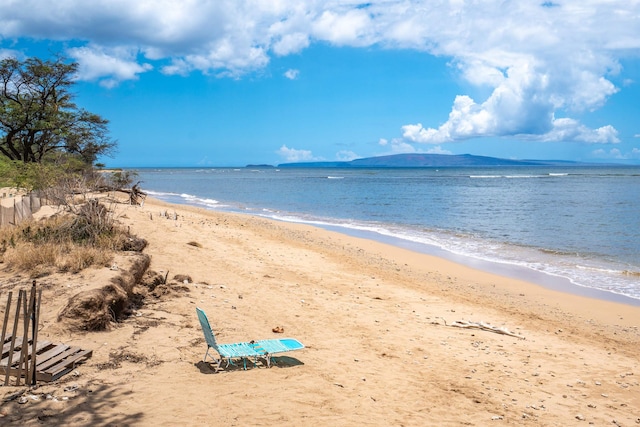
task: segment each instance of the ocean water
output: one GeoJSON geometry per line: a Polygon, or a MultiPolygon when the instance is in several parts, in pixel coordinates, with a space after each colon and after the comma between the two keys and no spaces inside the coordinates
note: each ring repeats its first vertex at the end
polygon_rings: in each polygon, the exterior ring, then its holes
{"type": "Polygon", "coordinates": [[[568,290],[640,305],[640,167],[535,167],[378,169],[286,168],[279,169],[219,168],[195,169],[137,169],[142,188],[153,196],[170,202],[263,216],[280,220],[307,223],[362,236],[449,258],[469,265],[530,280],[545,286],[558,288],[558,284],[569,283],[568,290]]]}

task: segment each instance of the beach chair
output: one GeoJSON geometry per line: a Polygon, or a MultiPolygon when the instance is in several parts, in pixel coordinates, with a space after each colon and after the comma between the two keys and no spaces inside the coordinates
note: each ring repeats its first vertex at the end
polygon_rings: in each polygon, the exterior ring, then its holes
{"type": "Polygon", "coordinates": [[[254,357],[254,366],[258,357],[264,357],[269,368],[274,354],[303,349],[304,345],[296,339],[291,338],[273,339],[227,344],[217,344],[211,327],[207,317],[202,309],[196,308],[197,314],[208,346],[205,354],[204,361],[206,362],[207,356],[212,358],[219,368],[223,358],[227,361],[227,367],[231,363],[233,358],[241,358],[244,363],[244,368],[246,371],[246,359],[249,357],[254,357]],[[208,353],[211,348],[217,351],[221,359],[216,359],[208,353]]]}
{"type": "Polygon", "coordinates": [[[250,357],[254,357],[254,366],[257,361],[257,357],[264,355],[264,352],[254,348],[253,344],[247,342],[243,342],[227,344],[217,344],[215,337],[207,317],[202,309],[196,308],[197,313],[207,344],[207,349],[203,361],[206,362],[209,356],[217,365],[219,369],[223,359],[226,359],[226,366],[227,368],[234,358],[241,358],[243,361],[243,366],[246,371],[246,359],[250,357]],[[208,353],[210,349],[214,349],[219,354],[220,358],[216,359],[208,353]]]}
{"type": "Polygon", "coordinates": [[[286,352],[296,350],[303,349],[304,345],[296,339],[290,338],[285,338],[281,339],[270,339],[251,342],[254,348],[264,352],[264,356],[267,362],[267,366],[270,367],[273,354],[286,352]]]}

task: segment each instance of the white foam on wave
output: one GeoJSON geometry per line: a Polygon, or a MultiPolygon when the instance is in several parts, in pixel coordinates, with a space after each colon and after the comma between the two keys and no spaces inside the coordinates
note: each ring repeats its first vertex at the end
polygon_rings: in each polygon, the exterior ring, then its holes
{"type": "Polygon", "coordinates": [[[474,179],[528,179],[543,178],[548,176],[546,175],[539,175],[521,174],[519,175],[470,175],[469,178],[474,179]]]}
{"type": "Polygon", "coordinates": [[[186,200],[191,201],[202,204],[209,205],[216,205],[220,202],[214,199],[206,198],[201,198],[197,196],[189,194],[181,194],[180,196],[186,200]]]}
{"type": "Polygon", "coordinates": [[[150,190],[145,190],[148,195],[154,196],[160,198],[160,197],[173,196],[180,196],[180,195],[176,193],[166,192],[161,192],[150,190]]]}
{"type": "Polygon", "coordinates": [[[463,259],[476,260],[512,268],[521,268],[566,281],[581,288],[598,290],[613,294],[640,300],[640,290],[634,282],[635,277],[626,278],[623,270],[587,265],[587,260],[579,264],[568,254],[542,252],[537,249],[483,239],[468,235],[453,232],[430,230],[420,231],[401,226],[385,224],[330,219],[306,218],[299,216],[270,213],[263,216],[283,221],[308,224],[322,227],[339,228],[375,234],[424,246],[427,253],[433,253],[430,247],[463,259]]]}
{"type": "Polygon", "coordinates": [[[162,200],[172,203],[176,203],[199,206],[203,206],[209,208],[219,208],[227,206],[219,203],[221,202],[214,199],[207,198],[203,198],[190,194],[186,193],[158,192],[160,191],[147,190],[147,194],[162,200]]]}

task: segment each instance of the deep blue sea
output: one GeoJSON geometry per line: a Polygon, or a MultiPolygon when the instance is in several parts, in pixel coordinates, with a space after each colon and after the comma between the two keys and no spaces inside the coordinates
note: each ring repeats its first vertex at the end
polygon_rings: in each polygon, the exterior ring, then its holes
{"type": "Polygon", "coordinates": [[[521,167],[476,168],[355,169],[305,168],[258,169],[242,168],[170,169],[137,169],[142,188],[152,196],[166,201],[203,207],[214,210],[240,212],[287,221],[302,222],[382,241],[415,250],[442,256],[476,267],[529,280],[550,287],[640,305],[640,167],[562,167],[521,167]]]}

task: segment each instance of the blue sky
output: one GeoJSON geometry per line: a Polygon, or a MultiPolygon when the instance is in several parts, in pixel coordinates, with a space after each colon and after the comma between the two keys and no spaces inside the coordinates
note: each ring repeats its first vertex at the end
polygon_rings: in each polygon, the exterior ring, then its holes
{"type": "Polygon", "coordinates": [[[100,159],[109,166],[241,166],[251,163],[275,164],[295,161],[340,160],[408,152],[483,155],[519,159],[557,159],[640,164],[640,2],[634,0],[500,1],[336,1],[264,0],[244,1],[96,0],[20,1],[0,0],[0,57],[46,57],[58,52],[79,63],[76,89],[78,105],[109,119],[111,136],[119,142],[115,157],[100,159]]]}

